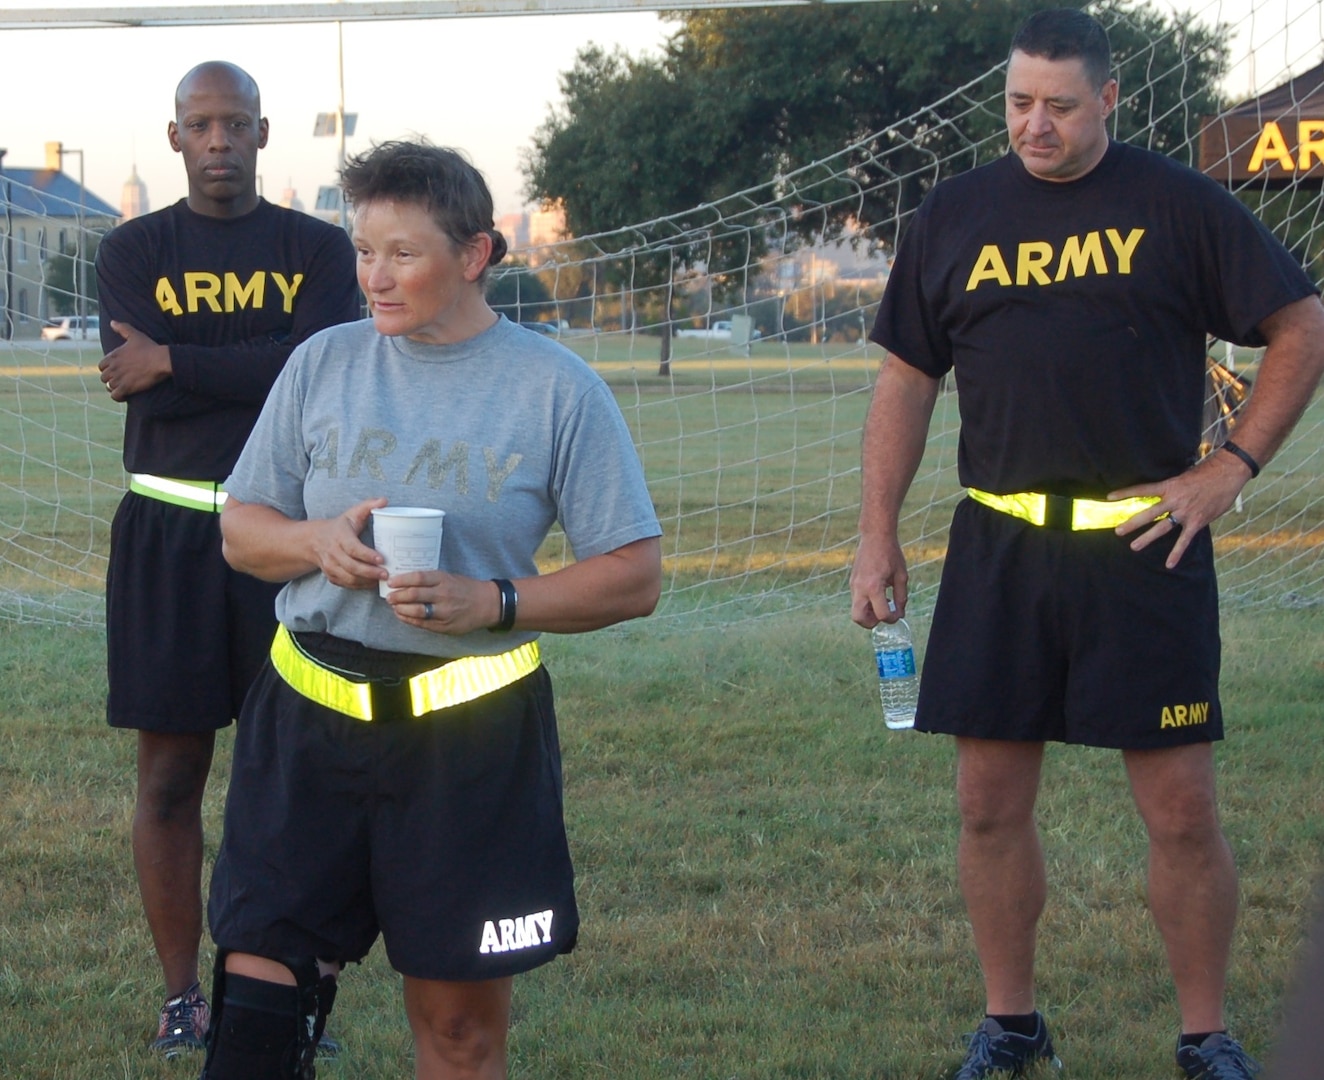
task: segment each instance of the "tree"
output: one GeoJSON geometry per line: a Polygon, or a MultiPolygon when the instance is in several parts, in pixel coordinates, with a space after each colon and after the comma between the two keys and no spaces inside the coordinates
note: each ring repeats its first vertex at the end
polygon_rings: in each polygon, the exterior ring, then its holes
{"type": "MultiPolygon", "coordinates": [[[[758,9],[708,9],[683,14],[661,57],[635,59],[589,46],[561,79],[562,101],[535,135],[524,169],[530,196],[562,203],[571,234],[610,233],[630,224],[654,221],[669,240],[649,271],[658,277],[701,264],[720,284],[724,267],[749,266],[767,239],[756,226],[717,238],[711,222],[736,212],[738,192],[746,205],[780,206],[782,224],[803,242],[861,235],[859,226],[902,221],[937,181],[1004,152],[1001,66],[1016,27],[1046,0],[898,0],[894,2],[758,9]],[[831,168],[809,169],[830,158],[831,168]]],[[[1137,135],[1159,151],[1188,153],[1200,112],[1218,100],[1214,88],[1227,62],[1220,30],[1140,4],[1116,2],[1094,10],[1108,27],[1124,89],[1116,130],[1123,139],[1137,135]]],[[[894,235],[878,228],[867,235],[872,243],[894,244],[894,235]]]]}
{"type": "Polygon", "coordinates": [[[538,275],[525,264],[514,261],[509,265],[493,272],[487,291],[487,301],[494,310],[504,314],[512,321],[538,321],[550,308],[553,297],[538,275]]]}
{"type": "MultiPolygon", "coordinates": [[[[531,197],[563,202],[571,233],[602,232],[676,213],[762,184],[863,141],[884,150],[888,129],[919,116],[915,165],[935,157],[950,161],[945,173],[974,165],[979,145],[1002,130],[1001,108],[970,110],[958,126],[934,122],[933,108],[962,86],[970,103],[1001,99],[1001,63],[1015,28],[1045,0],[916,0],[834,6],[829,17],[817,5],[764,9],[707,9],[684,14],[662,57],[634,59],[590,45],[579,53],[574,69],[561,77],[562,102],[534,136],[524,169],[531,197]]],[[[1096,11],[1108,27],[1124,88],[1117,133],[1124,140],[1149,127],[1148,144],[1165,153],[1190,144],[1197,116],[1218,101],[1215,87],[1227,62],[1220,28],[1205,28],[1188,16],[1170,16],[1142,4],[1115,3],[1096,11]]],[[[868,216],[877,221],[910,208],[936,178],[931,178],[868,216]]]]}
{"type": "Polygon", "coordinates": [[[562,113],[552,115],[533,137],[534,148],[524,167],[530,196],[564,203],[567,229],[575,235],[611,231],[622,225],[666,215],[706,200],[716,178],[694,166],[720,149],[704,136],[709,127],[692,81],[677,77],[660,62],[650,59],[633,60],[619,50],[607,53],[592,44],[579,52],[574,69],[561,75],[562,113]],[[660,171],[662,162],[676,163],[660,171]]]}
{"type": "MultiPolygon", "coordinates": [[[[716,147],[694,81],[675,78],[661,62],[631,59],[619,50],[607,53],[592,44],[579,52],[574,69],[560,78],[564,111],[550,117],[534,136],[534,148],[525,165],[529,194],[536,199],[558,202],[565,208],[567,230],[578,236],[613,231],[623,225],[665,215],[704,202],[717,179],[712,164],[716,147]],[[665,171],[657,167],[660,162],[672,163],[665,171]]],[[[670,282],[674,271],[674,259],[663,253],[619,266],[620,280],[612,280],[611,269],[603,284],[608,290],[624,285],[662,288],[662,374],[668,372],[672,315],[670,282]]]]}
{"type": "Polygon", "coordinates": [[[1265,226],[1283,242],[1314,280],[1319,280],[1324,262],[1324,235],[1319,228],[1320,221],[1324,219],[1324,193],[1316,182],[1285,182],[1274,180],[1263,180],[1249,183],[1236,192],[1237,196],[1265,226]]]}
{"type": "Polygon", "coordinates": [[[98,238],[89,234],[88,244],[89,250],[84,253],[81,265],[75,249],[67,246],[57,253],[52,254],[46,264],[44,275],[44,284],[48,297],[48,308],[51,314],[60,315],[79,313],[78,296],[80,285],[86,289],[87,311],[96,312],[98,295],[94,266],[98,238]]]}
{"type": "Polygon", "coordinates": [[[1104,11],[1120,85],[1119,107],[1114,115],[1115,136],[1123,141],[1136,142],[1193,166],[1197,163],[1200,116],[1219,113],[1224,104],[1217,88],[1228,65],[1227,30],[1223,26],[1205,27],[1188,14],[1167,15],[1147,6],[1118,4],[1104,11]]]}

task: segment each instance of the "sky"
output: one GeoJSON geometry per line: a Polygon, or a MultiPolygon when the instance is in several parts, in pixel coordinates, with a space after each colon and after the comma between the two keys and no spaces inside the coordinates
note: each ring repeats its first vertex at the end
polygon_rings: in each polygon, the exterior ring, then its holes
{"type": "MultiPolygon", "coordinates": [[[[60,141],[67,150],[82,150],[85,188],[117,208],[133,167],[146,183],[151,209],[158,209],[186,195],[185,169],[165,137],[176,86],[183,74],[200,61],[219,59],[237,63],[257,79],[271,135],[257,162],[265,197],[278,202],[285,188],[293,187],[306,208],[313,205],[319,185],[335,183],[339,139],[312,135],[318,113],[335,111],[339,99],[336,25],[329,24],[0,31],[0,91],[10,99],[0,103],[0,147],[6,148],[5,167],[43,167],[45,142],[60,141]]],[[[657,52],[676,27],[654,13],[628,12],[590,15],[552,15],[343,23],[345,110],[359,115],[355,134],[345,142],[349,155],[368,148],[373,141],[417,135],[466,151],[488,180],[498,215],[526,208],[519,158],[559,97],[558,75],[572,68],[577,50],[590,41],[631,53],[657,52]]],[[[66,153],[64,171],[77,179],[80,155],[66,153]]]]}
{"type": "MultiPolygon", "coordinates": [[[[258,157],[264,195],[276,202],[290,186],[307,208],[313,205],[319,185],[334,183],[339,140],[312,136],[317,113],[335,111],[339,94],[336,25],[326,24],[73,30],[0,30],[0,94],[0,147],[8,148],[7,167],[42,167],[45,142],[59,140],[69,150],[81,150],[86,188],[118,208],[123,184],[134,168],[147,184],[151,208],[159,209],[186,194],[183,166],[165,140],[175,86],[188,68],[207,59],[237,62],[257,78],[271,131],[268,147],[258,157]]],[[[577,50],[590,41],[632,54],[657,53],[677,25],[650,11],[343,23],[345,111],[358,113],[358,127],[346,147],[351,154],[384,139],[419,135],[466,151],[488,179],[498,215],[526,208],[520,162],[535,132],[560,98],[558,76],[572,67],[577,50]]],[[[1320,61],[1320,0],[1191,0],[1180,5],[1208,24],[1220,19],[1238,25],[1226,89],[1233,98],[1244,98],[1320,61]]],[[[49,7],[49,0],[10,0],[9,8],[49,7]]],[[[65,156],[65,171],[76,178],[79,154],[65,156]]]]}

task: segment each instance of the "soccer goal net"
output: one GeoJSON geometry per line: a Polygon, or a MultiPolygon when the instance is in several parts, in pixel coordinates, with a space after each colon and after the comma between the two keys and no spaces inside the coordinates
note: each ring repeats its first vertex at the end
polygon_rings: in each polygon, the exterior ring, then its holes
{"type": "MultiPolygon", "coordinates": [[[[596,235],[518,245],[493,282],[492,300],[507,316],[555,336],[586,359],[610,384],[633,431],[663,527],[666,580],[661,618],[720,623],[827,603],[844,607],[859,513],[859,437],[882,352],[866,340],[896,243],[920,197],[935,181],[1003,154],[1001,68],[995,68],[883,131],[727,199],[596,235]]],[[[1317,70],[1322,35],[1314,9],[1250,0],[1243,6],[1214,2],[1166,25],[1163,40],[1142,40],[1117,56],[1123,97],[1118,135],[1215,171],[1288,243],[1318,281],[1324,244],[1319,183],[1324,147],[1324,69],[1317,70]],[[1221,74],[1220,98],[1189,73],[1212,63],[1221,74]],[[1210,38],[1227,43],[1226,59],[1209,53],[1210,38]]],[[[110,401],[96,378],[96,341],[44,341],[10,312],[0,352],[0,618],[100,625],[109,521],[126,484],[118,453],[123,409],[110,401]]],[[[1215,528],[1224,600],[1241,604],[1309,605],[1324,602],[1324,404],[1317,400],[1273,463],[1215,528]]],[[[912,604],[923,612],[935,595],[952,507],[962,497],[956,474],[956,387],[947,383],[939,396],[925,457],[904,508],[903,539],[911,571],[912,604]]],[[[44,310],[96,311],[79,287],[98,235],[66,237],[65,255],[38,220],[8,221],[10,239],[23,227],[44,246],[34,252],[44,310]]],[[[1207,449],[1218,444],[1238,403],[1253,389],[1259,356],[1211,340],[1207,449]]],[[[573,557],[555,533],[541,556],[548,570],[573,557]]],[[[1115,30],[1148,31],[1152,23],[1124,26],[1126,8],[1099,9],[1115,30]]]]}

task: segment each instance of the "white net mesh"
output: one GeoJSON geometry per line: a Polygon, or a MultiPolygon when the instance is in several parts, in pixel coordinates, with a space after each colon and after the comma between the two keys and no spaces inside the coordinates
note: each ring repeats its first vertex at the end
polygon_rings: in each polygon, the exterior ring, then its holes
{"type": "MultiPolygon", "coordinates": [[[[721,622],[844,599],[858,516],[859,435],[881,352],[864,341],[886,278],[887,258],[919,193],[940,178],[1003,153],[1001,71],[993,70],[907,119],[821,161],[714,204],[607,233],[517,250],[493,286],[503,311],[520,322],[539,323],[588,360],[612,385],[636,439],[664,531],[666,582],[660,617],[721,622]]],[[[0,345],[0,616],[55,622],[100,622],[108,523],[125,482],[117,455],[122,414],[97,383],[95,342],[47,342],[27,337],[0,345]]],[[[1316,401],[1276,460],[1215,529],[1224,597],[1236,603],[1315,604],[1324,600],[1324,548],[1324,407],[1316,401]]],[[[1200,117],[1209,107],[1186,76],[1192,65],[1211,61],[1190,51],[1180,19],[1168,40],[1118,56],[1128,138],[1197,163],[1200,117]]],[[[1221,23],[1235,61],[1254,45],[1254,83],[1244,63],[1233,66],[1227,98],[1238,101],[1283,84],[1316,63],[1322,38],[1317,16],[1261,4],[1243,10],[1212,3],[1191,17],[1208,27],[1221,23]]],[[[906,504],[902,533],[912,573],[912,602],[921,610],[933,600],[952,506],[959,497],[955,466],[957,415],[954,391],[944,387],[935,413],[926,456],[906,504]]],[[[1319,278],[1319,187],[1238,182],[1237,186],[1319,278]]],[[[1210,354],[1253,382],[1257,356],[1212,342],[1210,354]]],[[[555,534],[543,553],[547,569],[571,557],[555,534]]],[[[65,287],[48,273],[37,281],[52,297],[65,287]]]]}

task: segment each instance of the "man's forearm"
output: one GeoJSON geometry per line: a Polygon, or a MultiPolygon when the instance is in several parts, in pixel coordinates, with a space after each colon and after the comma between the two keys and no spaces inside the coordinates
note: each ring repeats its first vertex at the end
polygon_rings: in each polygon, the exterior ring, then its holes
{"type": "Polygon", "coordinates": [[[1317,297],[1310,297],[1282,308],[1263,323],[1260,328],[1269,343],[1262,359],[1250,399],[1237,419],[1234,436],[1236,443],[1262,467],[1273,457],[1307,408],[1324,372],[1324,308],[1317,297]]]}
{"type": "Polygon", "coordinates": [[[938,390],[938,381],[894,356],[888,356],[879,374],[864,429],[862,449],[862,481],[860,529],[861,536],[895,537],[902,504],[923,457],[928,429],[938,390]]]}

